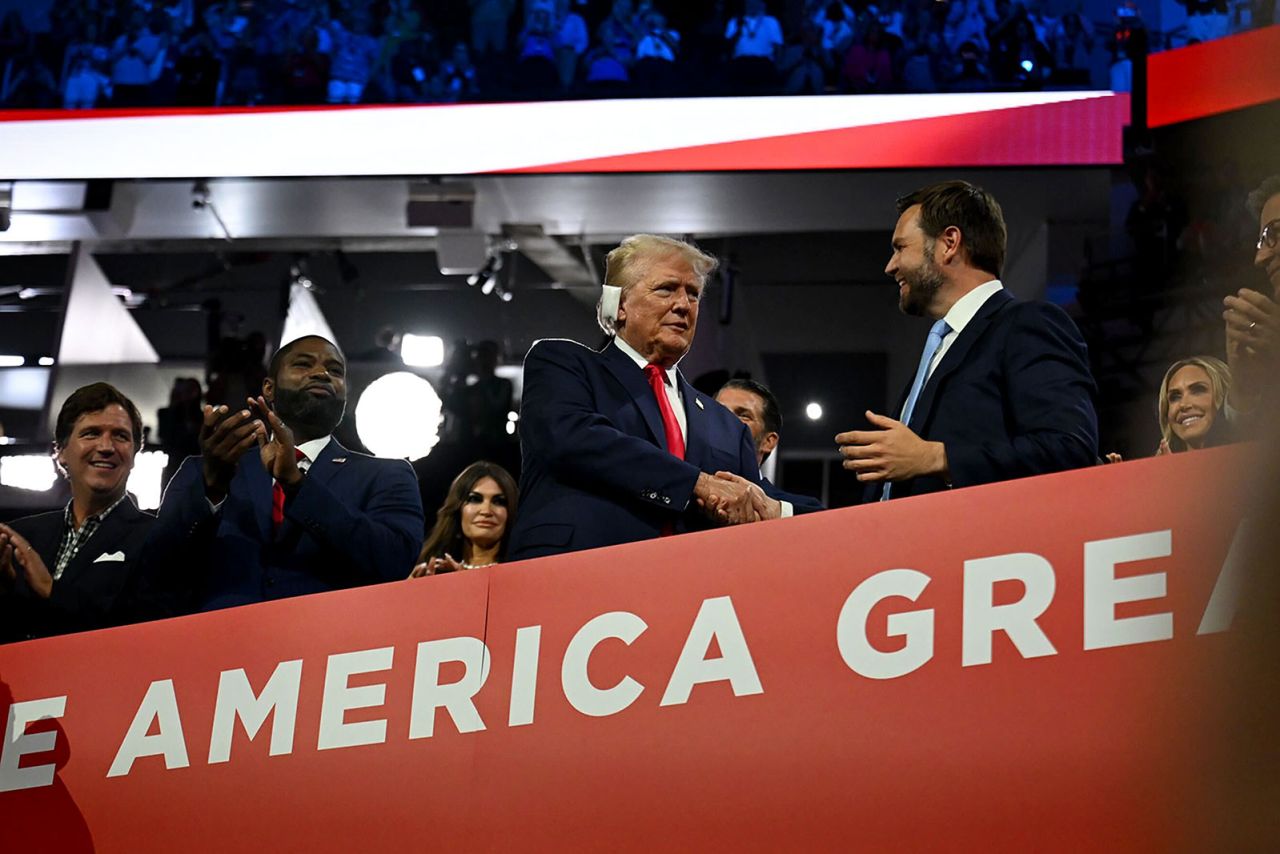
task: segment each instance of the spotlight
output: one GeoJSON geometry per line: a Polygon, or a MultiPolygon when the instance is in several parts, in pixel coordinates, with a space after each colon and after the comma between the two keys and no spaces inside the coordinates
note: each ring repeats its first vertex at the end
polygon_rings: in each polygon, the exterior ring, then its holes
{"type": "Polygon", "coordinates": [[[823,416],[823,408],[818,402],[811,402],[806,405],[805,411],[806,417],[814,421],[820,420],[823,416]]]}
{"type": "Polygon", "coordinates": [[[487,295],[491,294],[495,289],[497,282],[496,277],[492,275],[485,280],[480,289],[482,294],[487,295]]]}
{"type": "Polygon", "coordinates": [[[513,292],[506,290],[502,290],[500,294],[500,298],[502,302],[511,302],[513,298],[513,292]]]}
{"type": "Polygon", "coordinates": [[[0,355],[0,368],[5,367],[22,367],[25,363],[25,358],[20,355],[0,355]]]}
{"type": "Polygon", "coordinates": [[[439,366],[443,364],[445,355],[444,342],[441,337],[410,334],[406,334],[402,337],[400,354],[405,364],[412,367],[421,367],[426,368],[439,366]]]}
{"type": "Polygon", "coordinates": [[[501,268],[501,259],[499,255],[491,250],[483,265],[478,270],[467,277],[467,284],[474,287],[482,281],[492,279],[497,270],[501,268]]]}
{"type": "Polygon", "coordinates": [[[49,455],[20,455],[0,457],[0,485],[32,491],[44,492],[52,488],[56,479],[56,474],[53,461],[49,455]]]}
{"type": "Polygon", "coordinates": [[[441,400],[431,384],[413,373],[402,371],[387,374],[372,382],[360,396],[355,411],[357,432],[362,442],[376,457],[417,459],[427,456],[438,441],[442,410],[441,400]]]}

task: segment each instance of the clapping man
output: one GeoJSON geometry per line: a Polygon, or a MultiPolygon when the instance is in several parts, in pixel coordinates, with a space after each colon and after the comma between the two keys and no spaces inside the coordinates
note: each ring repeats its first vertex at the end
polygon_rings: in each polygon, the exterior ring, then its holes
{"type": "Polygon", "coordinates": [[[161,506],[157,535],[173,572],[188,572],[195,608],[205,610],[403,578],[413,564],[424,529],[424,516],[415,477],[406,461],[380,459],[348,451],[331,436],[344,415],[346,400],[346,362],[338,346],[319,336],[305,336],[283,346],[272,356],[260,397],[249,399],[244,409],[205,406],[200,456],[188,458],[170,483],[161,506]]]}
{"type": "Polygon", "coordinates": [[[66,399],[56,419],[54,449],[57,468],[69,481],[72,498],[62,510],[22,518],[0,528],[0,641],[10,641],[113,626],[154,615],[144,605],[140,594],[143,545],[155,517],[138,510],[126,492],[128,478],[142,444],[142,420],[134,403],[112,386],[99,382],[79,388],[66,399]]]}

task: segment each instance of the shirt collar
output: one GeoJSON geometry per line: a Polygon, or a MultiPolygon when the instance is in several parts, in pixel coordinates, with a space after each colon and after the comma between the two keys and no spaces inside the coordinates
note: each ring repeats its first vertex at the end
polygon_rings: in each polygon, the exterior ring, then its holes
{"type": "MultiPolygon", "coordinates": [[[[643,370],[649,363],[632,347],[628,343],[624,341],[620,335],[615,335],[613,340],[615,345],[634,362],[643,370]]],[[[667,381],[670,386],[678,389],[679,387],[677,382],[678,372],[677,366],[673,366],[663,371],[667,376],[667,381]]]]}
{"type": "Polygon", "coordinates": [[[996,279],[987,282],[975,288],[957,300],[943,318],[954,333],[959,334],[991,296],[1002,290],[1002,284],[1000,280],[996,279]]]}
{"type": "MultiPolygon", "coordinates": [[[[86,516],[85,525],[91,522],[100,523],[129,496],[126,490],[115,502],[99,513],[86,516]]],[[[75,522],[74,503],[74,499],[68,501],[64,509],[64,522],[69,529],[76,529],[75,522]]]]}
{"type": "Polygon", "coordinates": [[[297,450],[303,453],[309,463],[314,463],[323,450],[331,440],[332,435],[328,435],[308,441],[296,446],[297,450]]]}

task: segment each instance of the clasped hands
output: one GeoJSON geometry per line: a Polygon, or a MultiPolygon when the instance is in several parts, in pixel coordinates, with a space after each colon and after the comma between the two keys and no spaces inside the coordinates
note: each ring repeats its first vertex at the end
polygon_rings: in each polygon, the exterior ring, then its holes
{"type": "Polygon", "coordinates": [[[781,516],[781,503],[768,497],[758,485],[744,478],[726,471],[720,471],[713,476],[701,472],[694,487],[694,498],[698,506],[707,517],[718,524],[732,525],[777,518],[781,516]]]}
{"type": "Polygon", "coordinates": [[[854,472],[857,480],[864,482],[898,482],[926,475],[949,476],[949,471],[944,443],[923,440],[904,423],[868,410],[864,415],[876,429],[842,432],[835,437],[839,452],[843,458],[842,467],[854,472]]]}
{"type": "Polygon", "coordinates": [[[302,472],[297,463],[293,433],[270,408],[263,397],[247,398],[248,408],[232,413],[227,406],[204,406],[200,440],[204,480],[208,497],[216,503],[225,498],[239,458],[255,444],[259,447],[263,467],[288,492],[297,487],[302,479],[302,472]]]}
{"type": "Polygon", "coordinates": [[[51,595],[53,582],[52,575],[42,558],[34,549],[27,540],[7,525],[0,524],[0,589],[9,589],[16,582],[18,571],[22,571],[28,585],[35,594],[46,599],[51,595]]]}

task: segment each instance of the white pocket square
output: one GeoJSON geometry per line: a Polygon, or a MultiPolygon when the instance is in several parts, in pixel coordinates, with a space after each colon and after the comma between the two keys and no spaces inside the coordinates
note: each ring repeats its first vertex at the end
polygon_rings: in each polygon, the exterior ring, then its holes
{"type": "Polygon", "coordinates": [[[123,551],[119,551],[112,553],[103,553],[96,558],[92,563],[107,562],[123,562],[126,558],[123,551]]]}

